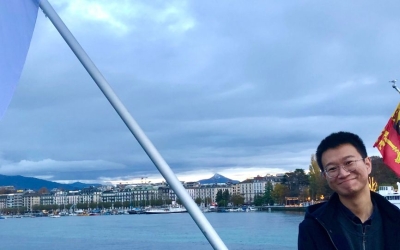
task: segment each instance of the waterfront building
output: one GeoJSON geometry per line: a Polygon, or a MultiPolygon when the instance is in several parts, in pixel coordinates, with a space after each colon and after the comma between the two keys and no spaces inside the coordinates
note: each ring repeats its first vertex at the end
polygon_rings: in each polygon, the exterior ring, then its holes
{"type": "Polygon", "coordinates": [[[220,189],[223,193],[226,189],[231,195],[233,191],[233,185],[231,184],[223,184],[225,185],[219,184],[216,184],[212,185],[202,185],[197,187],[187,188],[186,189],[189,194],[193,200],[196,200],[197,198],[201,198],[204,203],[207,199],[211,199],[211,202],[216,202],[216,194],[220,189]]]}
{"type": "Polygon", "coordinates": [[[39,194],[37,193],[28,192],[23,195],[23,207],[24,207],[28,210],[26,211],[31,211],[33,210],[33,206],[38,205],[40,205],[40,198],[41,198],[39,194]]]}
{"type": "Polygon", "coordinates": [[[68,204],[67,201],[67,191],[52,190],[54,191],[52,191],[54,198],[54,204],[59,205],[59,206],[68,204]]]}
{"type": "Polygon", "coordinates": [[[85,188],[83,188],[80,192],[80,198],[79,203],[86,203],[84,204],[96,203],[101,202],[102,198],[101,200],[102,193],[99,189],[92,186],[91,187],[85,188]]]}
{"type": "Polygon", "coordinates": [[[246,179],[238,184],[238,189],[240,193],[244,198],[244,203],[249,204],[251,204],[254,200],[254,195],[252,181],[251,179],[246,179]]]}
{"type": "Polygon", "coordinates": [[[14,193],[12,194],[7,194],[7,198],[6,205],[7,208],[15,208],[22,207],[23,203],[23,197],[22,199],[23,193],[14,193]]]}
{"type": "Polygon", "coordinates": [[[54,203],[54,198],[53,194],[49,193],[45,193],[41,195],[40,200],[40,205],[53,205],[54,203]]]}
{"type": "MultiPolygon", "coordinates": [[[[42,194],[35,193],[31,190],[17,191],[11,186],[0,187],[3,188],[4,192],[10,194],[0,194],[0,209],[5,208],[11,208],[26,207],[29,212],[36,205],[46,205],[71,206],[79,204],[102,203],[100,202],[111,203],[121,202],[124,206],[146,206],[151,205],[152,201],[158,200],[165,201],[169,200],[176,201],[178,198],[167,182],[161,182],[156,184],[145,183],[139,184],[121,184],[114,186],[90,187],[75,191],[65,191],[54,189],[49,192],[42,194]]],[[[202,185],[198,182],[189,182],[183,183],[185,188],[194,201],[199,197],[205,203],[216,203],[216,193],[221,190],[223,192],[228,191],[230,195],[242,195],[246,204],[252,204],[256,195],[263,195],[268,182],[271,182],[274,187],[276,183],[280,183],[284,177],[284,174],[257,176],[236,184],[228,183],[218,183],[218,179],[212,184],[202,185]]]]}
{"type": "Polygon", "coordinates": [[[3,209],[7,207],[6,205],[7,203],[7,194],[0,194],[0,209],[3,209]]]}
{"type": "Polygon", "coordinates": [[[75,205],[79,203],[80,201],[80,191],[68,191],[68,192],[66,196],[66,204],[71,205],[69,204],[75,205]]]}
{"type": "Polygon", "coordinates": [[[145,206],[150,205],[151,205],[149,201],[157,199],[159,197],[158,192],[159,191],[158,186],[155,186],[147,184],[142,184],[144,185],[138,185],[134,186],[132,190],[134,194],[134,198],[135,204],[140,204],[140,203],[145,206]]]}

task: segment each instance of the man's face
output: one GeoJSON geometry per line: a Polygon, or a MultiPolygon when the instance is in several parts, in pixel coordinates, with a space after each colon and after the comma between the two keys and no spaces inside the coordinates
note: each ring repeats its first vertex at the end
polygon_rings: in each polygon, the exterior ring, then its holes
{"type": "Polygon", "coordinates": [[[370,159],[360,160],[362,156],[358,152],[355,147],[350,144],[344,144],[336,148],[330,149],[324,152],[321,159],[325,170],[326,165],[340,165],[338,177],[334,178],[330,178],[325,175],[325,177],[331,189],[338,193],[339,195],[344,197],[357,195],[363,191],[369,190],[368,183],[368,176],[371,172],[372,165],[370,159]],[[358,160],[360,161],[356,161],[356,167],[354,171],[350,172],[345,171],[342,166],[347,162],[352,160],[358,160]]]}

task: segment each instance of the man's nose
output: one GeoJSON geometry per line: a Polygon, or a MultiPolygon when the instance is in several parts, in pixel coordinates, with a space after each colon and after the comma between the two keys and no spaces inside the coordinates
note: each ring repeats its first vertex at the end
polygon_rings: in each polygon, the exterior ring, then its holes
{"type": "Polygon", "coordinates": [[[350,173],[349,171],[345,170],[346,169],[342,166],[339,167],[339,172],[338,176],[339,178],[341,177],[345,177],[349,175],[350,173]]]}

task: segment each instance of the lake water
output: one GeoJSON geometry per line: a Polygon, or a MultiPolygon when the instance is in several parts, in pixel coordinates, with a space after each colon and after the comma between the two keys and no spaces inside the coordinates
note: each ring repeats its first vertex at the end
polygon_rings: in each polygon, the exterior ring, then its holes
{"type": "MultiPolygon", "coordinates": [[[[27,250],[51,250],[55,249],[62,250],[121,250],[144,249],[179,249],[202,250],[212,248],[188,213],[183,214],[129,215],[95,216],[75,216],[56,218],[16,218],[0,220],[0,249],[27,250]]],[[[278,212],[260,212],[232,213],[206,213],[205,215],[229,249],[245,250],[266,249],[297,249],[298,224],[303,220],[304,213],[278,212]]]]}

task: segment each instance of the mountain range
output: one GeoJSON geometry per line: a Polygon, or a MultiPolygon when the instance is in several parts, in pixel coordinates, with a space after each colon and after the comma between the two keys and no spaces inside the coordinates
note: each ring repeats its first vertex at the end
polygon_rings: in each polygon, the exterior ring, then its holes
{"type": "Polygon", "coordinates": [[[38,190],[44,187],[50,190],[54,188],[68,190],[79,190],[86,187],[93,186],[102,186],[99,184],[89,184],[78,182],[73,183],[69,184],[63,184],[31,177],[26,177],[18,175],[16,176],[12,176],[0,175],[0,186],[14,186],[18,190],[23,190],[27,189],[38,190]]]}
{"type": "MultiPolygon", "coordinates": [[[[101,186],[101,184],[90,184],[78,182],[73,183],[69,184],[63,184],[59,183],[36,178],[32,177],[26,177],[18,175],[16,176],[12,176],[0,175],[0,186],[14,186],[18,190],[23,190],[27,189],[38,190],[42,188],[46,188],[49,190],[56,188],[58,189],[71,190],[80,190],[86,187],[93,186],[101,186]]],[[[215,175],[208,179],[203,179],[198,181],[201,185],[205,185],[220,184],[230,183],[235,184],[240,181],[232,180],[219,174],[215,174],[215,175]]]]}

